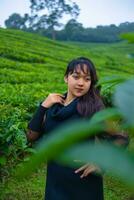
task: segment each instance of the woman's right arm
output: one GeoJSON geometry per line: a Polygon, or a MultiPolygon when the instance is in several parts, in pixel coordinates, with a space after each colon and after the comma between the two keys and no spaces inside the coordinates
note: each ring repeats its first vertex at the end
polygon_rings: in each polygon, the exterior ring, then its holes
{"type": "Polygon", "coordinates": [[[27,140],[30,142],[32,142],[38,139],[41,134],[42,130],[42,126],[43,120],[47,110],[55,103],[59,103],[64,104],[64,100],[63,98],[64,96],[60,94],[56,93],[51,93],[53,94],[49,94],[49,96],[41,103],[40,104],[40,105],[36,111],[33,117],[29,123],[27,128],[28,128],[26,135],[27,136],[27,140]]]}
{"type": "Polygon", "coordinates": [[[28,129],[26,134],[27,138],[28,141],[31,142],[32,142],[38,139],[41,133],[43,120],[45,115],[48,108],[44,107],[41,102],[40,105],[33,116],[31,120],[28,124],[28,128],[27,126],[28,129]]]}

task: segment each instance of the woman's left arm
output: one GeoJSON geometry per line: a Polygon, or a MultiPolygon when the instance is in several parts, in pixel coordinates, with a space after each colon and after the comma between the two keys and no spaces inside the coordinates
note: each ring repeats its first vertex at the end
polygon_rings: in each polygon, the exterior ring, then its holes
{"type": "MultiPolygon", "coordinates": [[[[107,121],[106,122],[106,132],[104,134],[104,138],[103,139],[103,134],[102,137],[103,140],[109,142],[110,142],[115,145],[118,146],[122,147],[126,149],[129,144],[130,140],[128,133],[128,132],[124,130],[120,130],[120,127],[118,122],[110,121],[111,120],[107,121]]],[[[100,136],[101,138],[101,135],[100,136]]]]}
{"type": "MultiPolygon", "coordinates": [[[[130,140],[127,132],[122,131],[120,132],[112,133],[108,134],[108,133],[101,136],[101,138],[97,136],[95,138],[95,142],[97,143],[103,141],[101,140],[109,142],[117,146],[119,146],[125,149],[126,149],[129,144],[129,142],[130,140]]],[[[92,164],[88,164],[88,163],[84,165],[76,170],[75,169],[75,173],[78,173],[82,172],[82,175],[81,173],[80,178],[83,178],[89,175],[90,173],[95,172],[103,175],[104,173],[104,171],[97,166],[92,164]]]]}
{"type": "Polygon", "coordinates": [[[124,148],[128,148],[127,147],[129,144],[130,140],[127,132],[121,131],[123,132],[117,132],[116,134],[110,135],[110,139],[109,139],[114,145],[119,146],[124,148]]]}

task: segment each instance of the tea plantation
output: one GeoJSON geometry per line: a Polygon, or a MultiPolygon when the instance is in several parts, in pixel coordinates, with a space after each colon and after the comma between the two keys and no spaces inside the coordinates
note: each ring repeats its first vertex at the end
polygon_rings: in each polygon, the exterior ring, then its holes
{"type": "MultiPolygon", "coordinates": [[[[110,98],[111,92],[114,85],[118,84],[117,77],[121,77],[122,80],[132,77],[134,73],[134,61],[131,57],[134,52],[134,45],[127,43],[127,41],[112,44],[92,43],[88,44],[82,43],[63,42],[53,41],[35,34],[27,33],[17,30],[4,29],[0,28],[0,171],[1,177],[0,188],[0,199],[5,200],[14,200],[28,199],[30,200],[43,199],[45,180],[45,168],[44,166],[31,177],[24,179],[21,183],[14,179],[10,169],[19,164],[23,160],[25,161],[26,157],[32,150],[28,147],[25,134],[27,129],[27,123],[31,118],[37,106],[49,93],[53,92],[64,93],[66,90],[66,86],[63,80],[67,63],[72,59],[81,56],[89,57],[95,63],[102,86],[102,91],[106,99],[107,103],[111,103],[110,98]],[[107,84],[107,78],[112,77],[111,85],[107,84]],[[9,180],[11,184],[7,184],[9,180]]],[[[104,187],[105,196],[106,200],[127,200],[130,195],[129,189],[120,181],[106,175],[104,187]]],[[[133,144],[129,145],[133,148],[133,144]]]]}

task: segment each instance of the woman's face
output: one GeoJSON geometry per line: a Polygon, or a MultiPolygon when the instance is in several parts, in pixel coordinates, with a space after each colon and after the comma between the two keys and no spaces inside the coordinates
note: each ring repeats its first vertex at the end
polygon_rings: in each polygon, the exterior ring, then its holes
{"type": "Polygon", "coordinates": [[[88,66],[84,65],[84,72],[79,68],[81,67],[77,67],[77,70],[75,71],[71,74],[70,74],[66,77],[65,78],[65,82],[67,83],[68,87],[68,94],[71,100],[71,98],[73,98],[82,96],[86,94],[90,88],[91,84],[91,78],[90,74],[87,69],[87,67],[88,66]]]}

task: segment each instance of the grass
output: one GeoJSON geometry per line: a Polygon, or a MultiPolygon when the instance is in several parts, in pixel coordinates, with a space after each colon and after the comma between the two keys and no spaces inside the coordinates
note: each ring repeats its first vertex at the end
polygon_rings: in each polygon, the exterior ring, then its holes
{"type": "MultiPolygon", "coordinates": [[[[38,200],[42,200],[44,199],[45,185],[46,181],[45,179],[46,171],[46,167],[44,166],[43,165],[40,169],[35,172],[32,176],[28,177],[27,178],[20,181],[16,180],[14,177],[10,176],[6,180],[6,182],[2,184],[0,200],[38,200]],[[10,184],[8,184],[8,181],[10,181],[10,184]]],[[[131,191],[130,190],[123,182],[119,181],[119,179],[105,175],[104,178],[104,192],[105,200],[128,200],[131,195],[131,191]]]]}
{"type": "Polygon", "coordinates": [[[2,189],[0,200],[24,200],[42,200],[44,196],[45,186],[45,179],[46,169],[45,167],[41,167],[41,169],[37,170],[32,176],[28,177],[27,178],[20,181],[15,179],[14,177],[10,175],[6,181],[2,186],[1,191],[2,189]],[[9,181],[10,183],[7,182],[9,181]]]}

